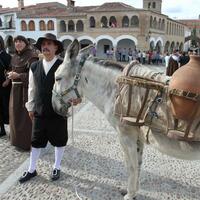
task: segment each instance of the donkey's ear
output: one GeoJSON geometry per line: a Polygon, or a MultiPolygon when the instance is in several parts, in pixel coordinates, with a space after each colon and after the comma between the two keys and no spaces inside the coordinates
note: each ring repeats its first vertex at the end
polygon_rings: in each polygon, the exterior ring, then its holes
{"type": "Polygon", "coordinates": [[[66,52],[64,60],[65,60],[65,61],[69,59],[70,60],[71,60],[75,59],[79,52],[80,46],[80,45],[77,39],[75,39],[68,47],[66,52]]]}

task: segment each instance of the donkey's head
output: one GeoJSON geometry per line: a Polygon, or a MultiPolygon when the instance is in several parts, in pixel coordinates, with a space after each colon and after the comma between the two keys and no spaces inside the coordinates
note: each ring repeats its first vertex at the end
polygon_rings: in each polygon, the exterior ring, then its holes
{"type": "Polygon", "coordinates": [[[82,95],[80,88],[81,88],[79,82],[81,78],[81,74],[82,68],[83,67],[92,47],[92,45],[80,50],[80,45],[77,39],[76,39],[68,46],[63,63],[60,65],[55,74],[55,83],[53,89],[52,100],[52,104],[55,111],[59,114],[63,116],[66,116],[68,109],[71,105],[70,103],[72,99],[76,99],[81,97],[82,95]]]}

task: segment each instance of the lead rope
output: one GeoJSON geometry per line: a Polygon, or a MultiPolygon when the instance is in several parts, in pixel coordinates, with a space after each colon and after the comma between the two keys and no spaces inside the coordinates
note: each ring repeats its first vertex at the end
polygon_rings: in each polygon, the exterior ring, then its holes
{"type": "MultiPolygon", "coordinates": [[[[75,144],[74,137],[74,109],[73,102],[71,102],[71,107],[72,111],[71,109],[72,122],[71,127],[72,125],[71,134],[71,141],[73,146],[75,144]]],[[[78,187],[75,183],[74,186],[74,188],[76,196],[77,196],[78,200],[83,200],[78,193],[78,187]]]]}

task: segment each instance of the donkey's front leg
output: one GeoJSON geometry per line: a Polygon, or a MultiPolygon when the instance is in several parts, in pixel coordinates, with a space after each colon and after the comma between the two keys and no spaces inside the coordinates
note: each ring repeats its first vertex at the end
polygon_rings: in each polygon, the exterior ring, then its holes
{"type": "Polygon", "coordinates": [[[138,187],[138,169],[139,165],[138,164],[138,160],[137,145],[138,131],[135,131],[133,134],[133,131],[129,132],[130,131],[126,132],[123,131],[123,134],[121,131],[120,136],[120,142],[122,146],[124,151],[126,164],[127,166],[128,178],[128,182],[127,193],[124,197],[124,200],[131,200],[135,199],[137,193],[138,187]]]}

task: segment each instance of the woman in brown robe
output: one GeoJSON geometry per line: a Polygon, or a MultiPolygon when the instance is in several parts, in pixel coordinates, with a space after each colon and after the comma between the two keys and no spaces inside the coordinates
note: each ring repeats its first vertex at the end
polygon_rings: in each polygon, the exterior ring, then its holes
{"type": "Polygon", "coordinates": [[[8,78],[12,80],[12,87],[10,97],[9,109],[10,123],[10,138],[11,144],[21,149],[26,150],[30,150],[31,142],[31,137],[32,123],[25,106],[28,98],[28,82],[29,68],[31,63],[38,60],[38,56],[29,48],[29,44],[27,40],[24,36],[19,35],[14,39],[15,49],[16,51],[14,55],[11,60],[11,70],[8,74],[8,78]]]}

